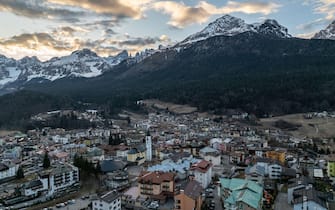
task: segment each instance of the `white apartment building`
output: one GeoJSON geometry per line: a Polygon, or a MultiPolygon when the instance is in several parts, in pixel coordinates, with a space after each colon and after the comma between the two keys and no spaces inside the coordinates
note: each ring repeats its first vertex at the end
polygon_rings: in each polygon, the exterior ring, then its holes
{"type": "Polygon", "coordinates": [[[190,169],[191,176],[192,175],[193,175],[195,180],[199,182],[203,188],[207,188],[211,181],[212,177],[212,163],[208,162],[210,161],[203,160],[193,165],[192,165],[190,169]]]}
{"type": "Polygon", "coordinates": [[[92,209],[95,210],[121,210],[121,195],[117,192],[115,191],[111,191],[99,197],[95,198],[92,199],[92,209]]]}
{"type": "Polygon", "coordinates": [[[64,192],[70,188],[74,186],[79,184],[79,172],[78,168],[72,165],[68,164],[57,164],[51,168],[42,171],[38,173],[39,175],[38,180],[35,180],[27,184],[24,189],[24,196],[37,196],[43,192],[46,196],[51,196],[56,193],[60,193],[64,192]]]}
{"type": "Polygon", "coordinates": [[[10,164],[0,163],[0,180],[12,177],[15,177],[19,166],[15,164],[10,164]]]}

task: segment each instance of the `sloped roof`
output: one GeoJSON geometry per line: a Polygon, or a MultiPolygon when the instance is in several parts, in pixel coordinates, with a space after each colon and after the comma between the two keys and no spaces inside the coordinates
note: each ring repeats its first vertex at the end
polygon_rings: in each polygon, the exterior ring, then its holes
{"type": "Polygon", "coordinates": [[[138,182],[141,183],[145,183],[160,184],[165,181],[174,181],[174,178],[175,174],[170,172],[160,172],[156,171],[154,172],[142,172],[139,177],[138,182]]]}
{"type": "Polygon", "coordinates": [[[207,146],[207,147],[202,148],[200,151],[200,153],[215,153],[219,152],[215,149],[207,146]]]}
{"type": "Polygon", "coordinates": [[[131,154],[137,154],[138,152],[136,148],[133,148],[131,149],[126,153],[131,154]]]}
{"type": "Polygon", "coordinates": [[[0,171],[4,171],[9,169],[9,167],[3,163],[0,163],[0,171]]]}
{"type": "Polygon", "coordinates": [[[221,185],[223,188],[228,189],[232,192],[230,194],[225,200],[225,202],[227,202],[231,204],[236,204],[236,202],[242,202],[256,209],[258,208],[261,199],[263,194],[263,188],[255,182],[248,180],[232,178],[234,179],[227,179],[223,178],[225,179],[220,179],[221,185]]]}
{"type": "Polygon", "coordinates": [[[115,200],[119,198],[121,195],[121,194],[115,191],[111,191],[103,195],[99,198],[96,198],[92,200],[97,200],[99,199],[105,201],[107,203],[111,203],[115,200]]]}
{"type": "Polygon", "coordinates": [[[194,170],[198,171],[202,173],[206,173],[212,165],[209,161],[203,160],[197,163],[192,165],[190,169],[190,170],[194,170]]]}
{"type": "Polygon", "coordinates": [[[170,156],[171,159],[175,162],[176,162],[181,159],[191,157],[189,156],[193,156],[189,153],[187,152],[174,152],[174,150],[170,156]]]}
{"type": "Polygon", "coordinates": [[[313,188],[311,187],[306,188],[298,189],[293,192],[293,196],[296,198],[293,200],[294,204],[303,203],[304,197],[309,201],[313,201],[326,209],[327,207],[326,202],[322,197],[323,192],[317,191],[313,188]]]}
{"type": "Polygon", "coordinates": [[[158,171],[167,172],[174,171],[178,173],[185,174],[189,169],[191,164],[198,162],[199,162],[199,160],[194,158],[190,159],[183,159],[180,161],[176,162],[170,159],[167,159],[163,161],[159,164],[148,167],[147,171],[158,171]]]}
{"type": "Polygon", "coordinates": [[[105,173],[112,172],[119,170],[124,169],[125,165],[125,163],[121,161],[111,160],[105,160],[101,162],[101,171],[105,173]]]}
{"type": "Polygon", "coordinates": [[[142,144],[138,145],[137,146],[133,148],[128,151],[128,154],[135,154],[146,151],[146,147],[142,144]]]}
{"type": "Polygon", "coordinates": [[[282,174],[283,175],[285,176],[296,177],[296,170],[293,168],[289,168],[283,167],[282,174]]]}
{"type": "Polygon", "coordinates": [[[194,200],[198,198],[202,193],[203,189],[200,183],[194,180],[190,180],[192,181],[189,181],[184,189],[184,194],[193,199],[194,200]]]}

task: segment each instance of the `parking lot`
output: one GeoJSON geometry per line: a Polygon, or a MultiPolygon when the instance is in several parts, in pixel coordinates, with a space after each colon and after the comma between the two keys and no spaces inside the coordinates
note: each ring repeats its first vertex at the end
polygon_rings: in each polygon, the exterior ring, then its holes
{"type": "Polygon", "coordinates": [[[212,210],[221,210],[223,209],[222,206],[220,199],[220,197],[218,193],[218,187],[215,185],[211,185],[210,187],[205,190],[205,202],[207,205],[207,209],[212,210]]]}
{"type": "Polygon", "coordinates": [[[67,205],[63,207],[59,207],[53,206],[53,209],[66,210],[79,210],[85,208],[87,208],[90,203],[91,203],[91,199],[89,198],[81,199],[83,198],[79,198],[77,199],[76,199],[74,203],[68,204],[67,205]]]}

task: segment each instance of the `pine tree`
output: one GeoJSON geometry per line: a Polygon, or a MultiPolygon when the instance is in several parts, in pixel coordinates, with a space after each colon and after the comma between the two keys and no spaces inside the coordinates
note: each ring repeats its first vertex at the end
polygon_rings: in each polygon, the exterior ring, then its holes
{"type": "Polygon", "coordinates": [[[331,152],[329,148],[327,148],[326,153],[327,155],[331,154],[331,152]]]}
{"type": "Polygon", "coordinates": [[[43,161],[43,168],[46,169],[50,167],[50,160],[48,154],[48,152],[45,152],[44,158],[43,161]]]}
{"type": "Polygon", "coordinates": [[[100,174],[101,172],[101,166],[99,161],[98,161],[96,166],[95,171],[96,174],[100,174]]]}
{"type": "Polygon", "coordinates": [[[21,179],[24,178],[24,172],[21,166],[20,165],[17,171],[16,176],[17,179],[21,179]]]}

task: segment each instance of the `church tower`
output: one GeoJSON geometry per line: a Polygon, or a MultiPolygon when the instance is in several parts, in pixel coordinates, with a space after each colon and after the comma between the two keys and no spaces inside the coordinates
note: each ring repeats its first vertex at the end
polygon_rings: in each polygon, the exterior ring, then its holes
{"type": "Polygon", "coordinates": [[[149,130],[148,130],[145,138],[146,146],[146,159],[147,161],[151,161],[152,159],[152,141],[151,136],[149,130]]]}

